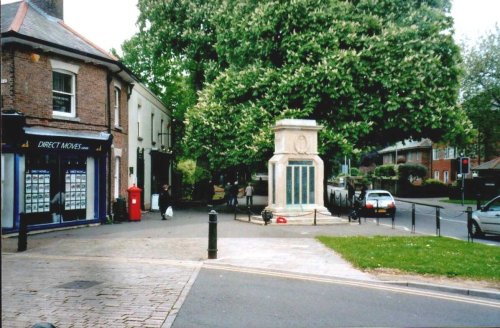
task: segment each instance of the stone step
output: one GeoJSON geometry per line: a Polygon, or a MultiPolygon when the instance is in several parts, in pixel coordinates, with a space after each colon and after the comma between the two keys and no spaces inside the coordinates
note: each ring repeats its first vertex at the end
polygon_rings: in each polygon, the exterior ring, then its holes
{"type": "MultiPolygon", "coordinates": [[[[276,225],[314,225],[314,217],[303,216],[301,217],[285,217],[287,223],[277,223],[276,217],[273,217],[269,224],[276,225]]],[[[316,225],[328,225],[345,224],[349,224],[348,220],[344,219],[334,216],[324,217],[326,216],[318,216],[316,219],[316,225]]],[[[252,215],[249,222],[248,217],[238,216],[236,220],[244,222],[256,224],[265,225],[264,221],[260,215],[252,215]]]]}

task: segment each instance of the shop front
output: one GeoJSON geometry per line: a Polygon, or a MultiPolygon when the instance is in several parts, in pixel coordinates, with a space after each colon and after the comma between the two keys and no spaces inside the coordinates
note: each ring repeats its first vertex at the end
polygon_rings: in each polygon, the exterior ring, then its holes
{"type": "Polygon", "coordinates": [[[2,159],[6,165],[2,173],[2,182],[12,189],[12,193],[5,193],[2,189],[2,198],[6,203],[13,204],[9,209],[2,208],[2,228],[4,232],[17,231],[19,227],[19,218],[21,213],[25,214],[30,230],[44,229],[63,226],[96,223],[104,221],[106,217],[106,156],[110,149],[112,136],[106,133],[86,132],[77,131],[73,132],[43,128],[25,127],[23,141],[18,152],[2,155],[2,159]]]}

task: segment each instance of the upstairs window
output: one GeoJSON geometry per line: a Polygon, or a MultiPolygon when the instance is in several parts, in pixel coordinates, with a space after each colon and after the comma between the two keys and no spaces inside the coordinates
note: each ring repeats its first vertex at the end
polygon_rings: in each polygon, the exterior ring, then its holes
{"type": "Polygon", "coordinates": [[[53,73],[53,114],[59,116],[76,117],[75,100],[75,75],[69,72],[54,70],[53,73]]]}
{"type": "Polygon", "coordinates": [[[114,109],[115,123],[115,127],[120,127],[120,108],[121,90],[117,87],[114,88],[115,104],[114,109]]]}
{"type": "Polygon", "coordinates": [[[446,153],[445,158],[448,159],[454,159],[456,156],[456,149],[453,147],[446,147],[445,151],[446,153]]]}

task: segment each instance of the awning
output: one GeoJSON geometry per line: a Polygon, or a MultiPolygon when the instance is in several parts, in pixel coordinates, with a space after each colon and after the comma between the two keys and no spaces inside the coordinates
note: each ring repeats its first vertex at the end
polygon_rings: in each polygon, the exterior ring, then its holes
{"type": "Polygon", "coordinates": [[[112,140],[112,135],[105,132],[91,132],[63,130],[35,127],[24,127],[25,141],[21,146],[22,149],[26,151],[49,152],[64,152],[93,153],[105,153],[109,150],[112,140]]]}

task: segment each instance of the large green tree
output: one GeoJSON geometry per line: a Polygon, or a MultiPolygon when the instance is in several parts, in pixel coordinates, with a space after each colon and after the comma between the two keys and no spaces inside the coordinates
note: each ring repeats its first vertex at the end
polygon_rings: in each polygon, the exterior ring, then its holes
{"type": "Polygon", "coordinates": [[[327,157],[351,153],[409,138],[429,137],[435,140],[459,140],[469,132],[470,124],[463,112],[456,105],[459,84],[458,49],[451,36],[452,21],[449,14],[449,0],[350,0],[291,0],[287,1],[187,0],[156,1],[139,0],[141,33],[136,36],[137,45],[129,44],[146,59],[137,66],[145,78],[152,79],[159,73],[174,71],[190,85],[190,90],[200,92],[185,114],[185,149],[192,157],[206,159],[211,168],[224,168],[267,160],[273,149],[272,127],[278,118],[314,118],[325,127],[320,134],[320,153],[327,157]]]}
{"type": "Polygon", "coordinates": [[[479,42],[471,47],[463,46],[464,66],[464,77],[462,83],[462,88],[463,106],[474,126],[478,132],[478,139],[476,151],[478,156],[486,161],[500,155],[500,130],[499,126],[500,118],[500,29],[497,25],[495,30],[489,33],[479,40],[479,42]]]}

